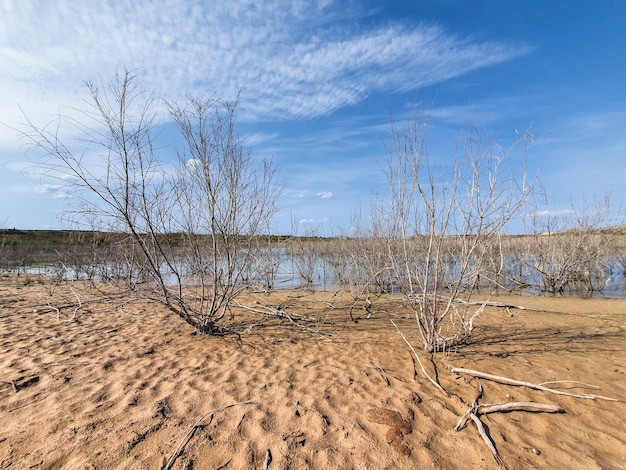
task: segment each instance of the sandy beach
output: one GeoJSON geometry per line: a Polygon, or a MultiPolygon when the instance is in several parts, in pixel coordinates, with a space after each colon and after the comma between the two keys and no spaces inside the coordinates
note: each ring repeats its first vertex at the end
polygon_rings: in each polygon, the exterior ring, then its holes
{"type": "MultiPolygon", "coordinates": [[[[245,306],[285,305],[292,313],[310,318],[312,322],[296,325],[281,317],[254,324],[262,316],[254,310],[236,310],[252,325],[241,336],[210,337],[194,334],[192,328],[161,305],[111,288],[80,283],[55,285],[51,280],[0,277],[0,469],[160,469],[169,466],[175,469],[498,469],[498,464],[471,421],[458,432],[453,428],[477,397],[480,381],[469,375],[453,373],[452,368],[466,368],[547,386],[570,393],[599,395],[620,400],[586,399],[482,380],[481,404],[529,401],[560,406],[564,413],[508,412],[480,416],[503,461],[509,469],[626,469],[626,300],[511,295],[494,297],[490,300],[528,308],[523,310],[488,307],[479,319],[471,344],[435,356],[437,375],[448,396],[434,387],[424,376],[401,337],[390,323],[391,318],[417,348],[415,322],[396,300],[388,297],[373,300],[375,314],[354,324],[349,317],[350,297],[330,292],[280,291],[272,294],[252,293],[239,300],[245,306]]],[[[431,362],[425,361],[428,372],[435,374],[431,362]]]]}

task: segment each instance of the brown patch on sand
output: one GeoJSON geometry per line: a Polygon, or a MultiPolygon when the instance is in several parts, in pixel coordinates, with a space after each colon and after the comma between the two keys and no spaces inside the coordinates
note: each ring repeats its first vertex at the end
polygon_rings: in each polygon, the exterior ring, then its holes
{"type": "Polygon", "coordinates": [[[367,411],[367,419],[371,422],[388,426],[388,430],[385,434],[385,441],[389,444],[397,451],[404,455],[410,456],[411,452],[409,448],[404,441],[404,435],[408,434],[412,432],[412,424],[407,420],[405,420],[399,412],[385,408],[374,407],[367,411]]]}
{"type": "MultiPolygon", "coordinates": [[[[415,345],[416,333],[411,317],[383,297],[375,307],[385,310],[355,324],[349,321],[349,299],[327,293],[281,292],[267,296],[260,294],[241,300],[250,305],[290,305],[291,311],[319,320],[304,330],[277,318],[249,329],[240,339],[195,336],[188,325],[157,304],[130,298],[108,288],[106,295],[89,285],[73,285],[83,304],[72,322],[77,299],[68,285],[54,286],[50,281],[25,283],[3,276],[0,285],[0,468],[158,469],[169,459],[189,429],[207,412],[233,403],[253,401],[218,411],[198,424],[172,468],[262,469],[270,449],[272,460],[268,469],[381,469],[498,468],[472,423],[459,433],[452,430],[476,395],[477,379],[451,374],[451,367],[465,367],[536,383],[570,379],[600,386],[601,390],[573,390],[620,398],[626,397],[626,300],[521,297],[499,298],[500,301],[568,313],[562,315],[513,310],[513,318],[502,309],[488,308],[478,322],[473,343],[436,358],[440,381],[459,398],[446,398],[420,375],[414,380],[413,364],[406,346],[389,323],[391,317],[415,345]],[[411,451],[410,455],[387,443],[391,440],[411,451]],[[318,336],[315,329],[334,336],[318,336]]],[[[576,399],[483,381],[484,393],[481,403],[532,401],[560,405],[567,413],[556,415],[518,412],[489,414],[482,417],[501,455],[510,469],[545,468],[593,469],[626,468],[626,404],[576,399]]]]}

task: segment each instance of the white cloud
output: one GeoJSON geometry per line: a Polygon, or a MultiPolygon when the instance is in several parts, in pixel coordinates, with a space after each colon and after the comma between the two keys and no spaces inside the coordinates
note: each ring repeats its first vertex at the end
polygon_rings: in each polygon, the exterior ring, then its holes
{"type": "Polygon", "coordinates": [[[299,224],[303,225],[322,224],[330,222],[330,218],[328,217],[323,217],[318,219],[312,218],[307,218],[301,219],[299,220],[299,224]]]}
{"type": "MultiPolygon", "coordinates": [[[[49,129],[55,132],[54,119],[61,112],[77,117],[76,110],[86,108],[84,81],[106,82],[125,67],[136,71],[145,89],[166,100],[175,100],[187,93],[210,95],[216,93],[232,99],[243,86],[239,119],[253,125],[247,142],[295,170],[303,170],[299,176],[289,173],[287,197],[291,196],[290,203],[319,205],[319,198],[333,198],[333,208],[349,193],[345,188],[358,179],[360,188],[370,186],[375,165],[366,162],[374,152],[363,137],[389,132],[370,116],[357,131],[349,121],[340,128],[317,132],[314,125],[300,133],[312,135],[289,141],[291,128],[265,126],[261,132],[253,126],[263,121],[302,120],[326,115],[378,93],[387,95],[423,87],[528,53],[528,48],[459,36],[436,25],[401,24],[359,21],[370,13],[358,0],[347,3],[330,0],[211,0],[138,0],[130,2],[103,0],[98,3],[68,0],[0,0],[0,160],[22,160],[28,151],[19,131],[27,116],[37,127],[53,122],[49,129]],[[341,164],[354,153],[360,163],[346,167],[341,164]],[[319,154],[327,155],[328,161],[320,171],[319,154]],[[296,188],[330,188],[336,191],[302,190],[296,188]],[[337,153],[342,146],[351,150],[337,153]]],[[[31,179],[42,174],[15,161],[0,178],[0,199],[10,202],[16,179],[30,183],[30,195],[36,194],[31,179]]],[[[84,161],[97,176],[103,172],[102,161],[89,150],[84,161]]],[[[62,129],[61,138],[77,137],[77,129],[62,129]]],[[[321,216],[312,209],[299,212],[318,221],[321,216]]],[[[49,198],[53,188],[48,187],[40,199],[49,198]]],[[[161,105],[159,118],[165,116],[165,107],[161,105]]],[[[45,178],[43,184],[60,182],[45,178]]]]}
{"type": "Polygon", "coordinates": [[[289,194],[292,198],[300,199],[305,197],[310,191],[308,190],[291,190],[290,189],[289,194]]]}
{"type": "Polygon", "coordinates": [[[247,145],[254,146],[263,143],[271,141],[279,137],[279,132],[267,133],[261,133],[257,132],[255,133],[245,135],[245,141],[247,145]]]}
{"type": "MultiPolygon", "coordinates": [[[[243,86],[243,115],[252,120],[306,118],[324,115],[344,106],[356,103],[375,92],[389,93],[415,89],[527,53],[528,49],[491,42],[477,42],[453,35],[436,26],[400,26],[392,24],[374,29],[355,29],[341,5],[334,6],[327,1],[272,0],[261,2],[238,0],[204,2],[185,0],[140,0],[132,2],[101,1],[96,8],[92,2],[34,0],[28,2],[6,1],[0,4],[0,91],[0,121],[12,125],[23,121],[17,102],[38,123],[48,120],[62,105],[82,106],[81,80],[111,79],[116,69],[126,66],[137,70],[146,87],[167,99],[175,99],[186,92],[209,94],[216,91],[231,98],[243,86]]],[[[3,129],[0,133],[0,145],[15,141],[15,134],[3,129]]],[[[350,15],[358,15],[351,6],[350,15]]]]}
{"type": "Polygon", "coordinates": [[[196,159],[188,159],[186,163],[186,167],[192,172],[197,170],[202,167],[202,163],[200,160],[196,159]]]}
{"type": "Polygon", "coordinates": [[[548,218],[561,216],[570,215],[575,212],[571,209],[553,209],[555,210],[548,209],[543,210],[539,210],[529,214],[530,217],[534,216],[542,218],[548,218]]]}

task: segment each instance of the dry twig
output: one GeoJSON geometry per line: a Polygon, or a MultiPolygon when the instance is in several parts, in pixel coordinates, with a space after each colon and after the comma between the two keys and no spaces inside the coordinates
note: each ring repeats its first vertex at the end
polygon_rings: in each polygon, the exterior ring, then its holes
{"type": "Polygon", "coordinates": [[[507,403],[473,405],[461,418],[453,430],[458,431],[464,428],[471,413],[473,413],[478,416],[485,414],[500,412],[521,411],[536,412],[561,413],[565,411],[560,407],[556,405],[544,404],[532,402],[511,402],[507,403]]]}
{"type": "Polygon", "coordinates": [[[266,453],[265,460],[264,458],[263,470],[268,470],[269,467],[273,459],[270,449],[268,449],[266,453]]]}
{"type": "Polygon", "coordinates": [[[190,427],[181,440],[178,446],[164,467],[164,470],[169,470],[173,465],[176,460],[184,448],[187,443],[191,438],[196,429],[200,426],[200,424],[207,416],[211,416],[217,412],[236,406],[254,403],[251,399],[247,401],[234,403],[222,406],[212,410],[208,412],[203,415],[190,427]]]}
{"type": "Polygon", "coordinates": [[[409,348],[417,360],[424,375],[432,384],[448,397],[449,393],[434,379],[429,375],[424,366],[419,356],[416,351],[404,335],[393,321],[394,320],[390,320],[393,325],[396,329],[398,333],[402,338],[409,348]]]}
{"type": "Polygon", "coordinates": [[[495,446],[482,422],[475,413],[470,412],[469,416],[475,423],[477,427],[479,433],[486,444],[492,453],[495,459],[499,466],[506,468],[506,465],[499,455],[499,454],[495,446]]]}
{"type": "Polygon", "coordinates": [[[598,395],[586,394],[575,394],[553,389],[540,384],[516,380],[505,377],[490,374],[474,370],[462,368],[453,368],[451,372],[459,374],[465,374],[508,385],[515,386],[522,386],[537,390],[549,392],[555,394],[568,396],[576,398],[589,399],[596,400],[594,399],[599,399],[611,401],[620,401],[613,398],[598,395]]]}

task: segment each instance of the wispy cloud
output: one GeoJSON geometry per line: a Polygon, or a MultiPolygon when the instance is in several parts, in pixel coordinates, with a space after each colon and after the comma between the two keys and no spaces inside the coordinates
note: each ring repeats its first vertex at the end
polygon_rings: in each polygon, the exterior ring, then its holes
{"type": "MultiPolygon", "coordinates": [[[[0,36],[0,89],[11,91],[0,94],[0,122],[15,123],[21,119],[16,103],[20,102],[29,115],[48,116],[55,113],[60,105],[81,105],[80,84],[82,80],[108,79],[121,66],[137,69],[147,88],[168,99],[174,99],[186,92],[233,95],[244,86],[242,109],[248,120],[309,118],[327,114],[344,106],[354,104],[375,92],[389,93],[414,89],[454,77],[478,68],[498,63],[529,52],[529,48],[486,41],[480,42],[457,36],[436,25],[388,25],[371,29],[356,29],[344,16],[343,7],[327,1],[272,0],[261,2],[238,0],[204,2],[183,0],[119,2],[101,1],[96,8],[88,2],[38,0],[27,2],[3,2],[0,7],[1,21],[8,26],[0,36]]],[[[0,139],[15,139],[4,130],[0,139]]]]}
{"type": "Polygon", "coordinates": [[[324,199],[328,199],[333,197],[333,192],[329,191],[324,191],[322,192],[318,192],[317,195],[319,198],[324,199]]]}

